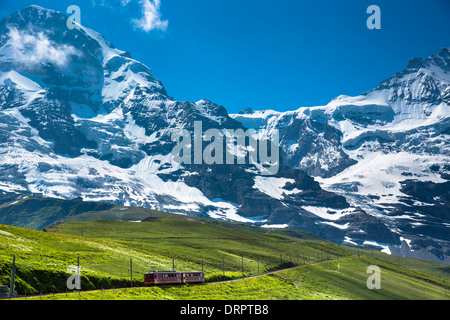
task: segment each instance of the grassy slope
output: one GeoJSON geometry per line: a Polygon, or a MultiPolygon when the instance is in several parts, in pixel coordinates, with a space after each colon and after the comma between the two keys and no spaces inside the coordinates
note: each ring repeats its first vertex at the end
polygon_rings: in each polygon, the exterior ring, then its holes
{"type": "Polygon", "coordinates": [[[96,221],[72,222],[54,226],[46,232],[36,231],[4,225],[0,225],[0,283],[8,283],[12,253],[16,255],[16,263],[24,268],[19,269],[16,282],[18,291],[23,294],[25,287],[29,293],[65,291],[65,281],[68,277],[67,266],[76,264],[77,256],[81,260],[84,290],[97,288],[120,287],[129,285],[129,262],[133,259],[134,285],[142,285],[142,273],[151,269],[171,269],[174,257],[177,270],[191,270],[200,269],[203,258],[208,276],[221,275],[223,257],[227,272],[240,270],[243,255],[245,272],[256,274],[258,260],[261,273],[264,268],[276,267],[280,262],[280,252],[285,262],[291,254],[291,260],[302,265],[304,256],[308,264],[318,257],[326,258],[326,254],[338,253],[341,260],[310,265],[276,273],[278,277],[266,275],[225,283],[215,283],[199,286],[178,286],[158,288],[142,288],[85,292],[81,294],[55,295],[46,298],[121,299],[443,299],[442,275],[446,275],[448,285],[450,267],[442,265],[437,273],[436,264],[420,261],[420,268],[434,273],[417,270],[388,261],[391,257],[384,255],[359,257],[351,254],[349,249],[302,234],[292,237],[276,234],[264,234],[260,229],[237,224],[211,223],[189,217],[175,219],[154,218],[147,222],[96,221]],[[379,265],[382,270],[382,290],[370,291],[365,286],[367,265],[379,265]]]}
{"type": "Polygon", "coordinates": [[[222,258],[231,270],[241,270],[243,255],[245,271],[257,272],[257,261],[260,261],[260,271],[264,267],[274,266],[283,261],[290,260],[294,262],[303,261],[303,256],[308,261],[321,257],[325,257],[326,253],[332,254],[349,255],[348,251],[332,243],[318,240],[314,237],[304,234],[302,239],[276,234],[269,234],[261,233],[261,228],[251,228],[247,226],[232,224],[225,224],[217,225],[194,220],[187,216],[184,220],[178,219],[156,218],[148,222],[134,223],[130,222],[106,221],[73,222],[64,224],[63,230],[57,226],[48,231],[74,235],[80,235],[82,230],[84,236],[100,239],[112,239],[122,245],[131,247],[146,252],[150,252],[173,259],[177,262],[190,261],[200,267],[203,258],[204,263],[214,269],[222,269],[222,258]]]}
{"type": "Polygon", "coordinates": [[[154,219],[150,222],[92,221],[67,223],[50,228],[47,232],[38,231],[4,225],[0,225],[0,283],[8,285],[11,265],[12,255],[16,255],[16,263],[20,268],[17,274],[17,290],[23,294],[26,288],[27,293],[52,292],[65,291],[65,282],[68,276],[67,269],[75,266],[79,256],[82,269],[84,289],[105,288],[129,285],[130,259],[133,263],[133,281],[136,286],[142,284],[143,273],[152,270],[163,270],[172,269],[173,258],[177,270],[200,270],[202,259],[208,277],[216,277],[223,267],[229,272],[241,271],[243,255],[245,273],[257,273],[259,264],[261,273],[265,268],[277,268],[280,263],[280,252],[285,263],[289,253],[295,261],[294,254],[304,255],[306,261],[311,261],[319,256],[325,258],[327,252],[340,252],[341,256],[350,253],[329,242],[318,242],[315,237],[308,238],[307,234],[302,234],[303,239],[263,233],[258,229],[230,224],[226,227],[202,222],[196,222],[187,216],[184,220],[162,218],[154,219]]]}
{"type": "MultiPolygon", "coordinates": [[[[223,221],[207,218],[195,217],[191,217],[144,208],[134,207],[128,207],[98,202],[87,202],[72,200],[65,200],[50,198],[42,198],[27,194],[0,194],[0,224],[4,224],[37,230],[42,230],[50,227],[55,224],[62,222],[110,220],[115,221],[141,221],[146,219],[155,217],[181,220],[188,220],[207,223],[209,224],[258,233],[266,233],[267,229],[259,228],[240,223],[223,221]]],[[[293,230],[276,229],[271,231],[273,233],[301,238],[314,239],[321,240],[309,234],[293,230]]]]}
{"type": "Polygon", "coordinates": [[[46,227],[57,221],[86,212],[102,212],[114,208],[114,205],[97,202],[87,202],[72,200],[65,200],[50,198],[39,198],[24,194],[10,194],[0,195],[0,224],[12,225],[37,230],[41,230],[46,227]]]}
{"type": "Polygon", "coordinates": [[[338,260],[297,267],[292,269],[276,272],[272,274],[220,283],[212,283],[201,285],[183,285],[96,291],[45,296],[41,299],[85,299],[89,300],[102,299],[111,300],[115,299],[124,300],[138,299],[143,300],[163,299],[190,300],[198,299],[221,300],[265,300],[278,299],[282,300],[299,299],[327,300],[334,299],[343,300],[350,299],[354,300],[365,299],[369,300],[394,299],[450,299],[450,295],[444,296],[444,292],[439,283],[439,278],[421,273],[408,268],[395,266],[375,258],[363,256],[345,258],[338,260]],[[382,269],[381,290],[369,290],[366,286],[367,275],[366,273],[367,265],[378,264],[382,269]]]}
{"type": "Polygon", "coordinates": [[[358,251],[362,254],[383,260],[392,264],[398,264],[418,270],[434,274],[442,278],[450,278],[450,266],[445,264],[433,262],[428,260],[421,260],[412,258],[389,255],[385,253],[375,250],[365,249],[360,249],[348,247],[347,249],[356,255],[358,251]]]}

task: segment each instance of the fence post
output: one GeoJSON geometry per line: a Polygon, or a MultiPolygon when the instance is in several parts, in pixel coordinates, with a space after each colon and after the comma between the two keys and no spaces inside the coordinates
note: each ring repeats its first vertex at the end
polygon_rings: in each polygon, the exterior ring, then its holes
{"type": "Polygon", "coordinates": [[[13,255],[13,260],[11,272],[10,289],[10,294],[9,296],[10,298],[13,297],[14,293],[15,277],[16,268],[15,263],[15,255],[13,255]]]}
{"type": "Polygon", "coordinates": [[[443,280],[444,293],[446,297],[447,296],[445,282],[445,280],[443,280]]]}
{"type": "Polygon", "coordinates": [[[133,283],[132,270],[132,258],[130,258],[130,283],[131,287],[133,287],[133,283]]]}
{"type": "Polygon", "coordinates": [[[260,274],[259,269],[259,256],[257,257],[258,271],[258,276],[260,274]]]}

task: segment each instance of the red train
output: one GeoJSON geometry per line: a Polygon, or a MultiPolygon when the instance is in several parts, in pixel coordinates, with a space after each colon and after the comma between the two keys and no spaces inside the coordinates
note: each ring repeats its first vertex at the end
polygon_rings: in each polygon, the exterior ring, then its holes
{"type": "Polygon", "coordinates": [[[144,285],[147,286],[169,284],[196,283],[204,283],[204,272],[202,271],[179,272],[173,271],[154,271],[144,274],[144,285]]]}

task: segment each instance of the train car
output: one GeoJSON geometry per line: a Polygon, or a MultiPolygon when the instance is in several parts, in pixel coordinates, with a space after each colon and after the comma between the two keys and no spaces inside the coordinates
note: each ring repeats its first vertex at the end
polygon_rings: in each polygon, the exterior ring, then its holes
{"type": "Polygon", "coordinates": [[[204,283],[204,272],[202,271],[179,272],[173,271],[152,271],[144,274],[144,285],[146,286],[163,285],[167,284],[198,283],[204,283]]]}
{"type": "Polygon", "coordinates": [[[183,283],[182,280],[182,274],[181,272],[171,271],[152,271],[154,272],[149,272],[145,274],[144,275],[144,285],[147,286],[159,285],[168,284],[179,284],[183,283]]]}
{"type": "Polygon", "coordinates": [[[202,271],[196,271],[194,272],[182,272],[182,283],[203,283],[204,281],[204,272],[202,271]]]}

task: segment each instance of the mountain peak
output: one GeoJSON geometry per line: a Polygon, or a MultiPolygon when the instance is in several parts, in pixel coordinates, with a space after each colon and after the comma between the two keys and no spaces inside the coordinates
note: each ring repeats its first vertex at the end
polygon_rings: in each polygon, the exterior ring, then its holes
{"type": "Polygon", "coordinates": [[[43,6],[35,5],[34,4],[29,6],[26,8],[21,10],[25,10],[31,8],[44,11],[55,12],[54,10],[42,7],[43,6]]]}
{"type": "Polygon", "coordinates": [[[408,71],[413,70],[417,70],[421,68],[426,68],[434,65],[439,67],[445,71],[449,71],[450,61],[450,48],[442,48],[438,54],[434,54],[425,59],[421,58],[414,58],[410,60],[405,70],[408,71]]]}
{"type": "Polygon", "coordinates": [[[59,17],[62,21],[67,19],[67,17],[64,13],[37,5],[35,5],[34,4],[19,10],[7,17],[7,18],[12,17],[16,14],[18,14],[20,18],[26,21],[30,19],[36,19],[34,20],[42,19],[42,17],[54,16],[59,17]]]}
{"type": "Polygon", "coordinates": [[[431,64],[438,66],[438,67],[447,72],[450,72],[450,48],[441,48],[439,54],[436,54],[431,56],[426,60],[429,60],[431,64]]]}
{"type": "Polygon", "coordinates": [[[441,50],[439,54],[439,55],[443,56],[447,56],[445,57],[450,58],[450,47],[446,48],[441,48],[441,50]]]}
{"type": "Polygon", "coordinates": [[[406,69],[410,70],[410,69],[414,70],[418,70],[418,69],[426,67],[426,61],[422,58],[413,58],[411,59],[410,59],[408,64],[406,68],[406,69]]]}

